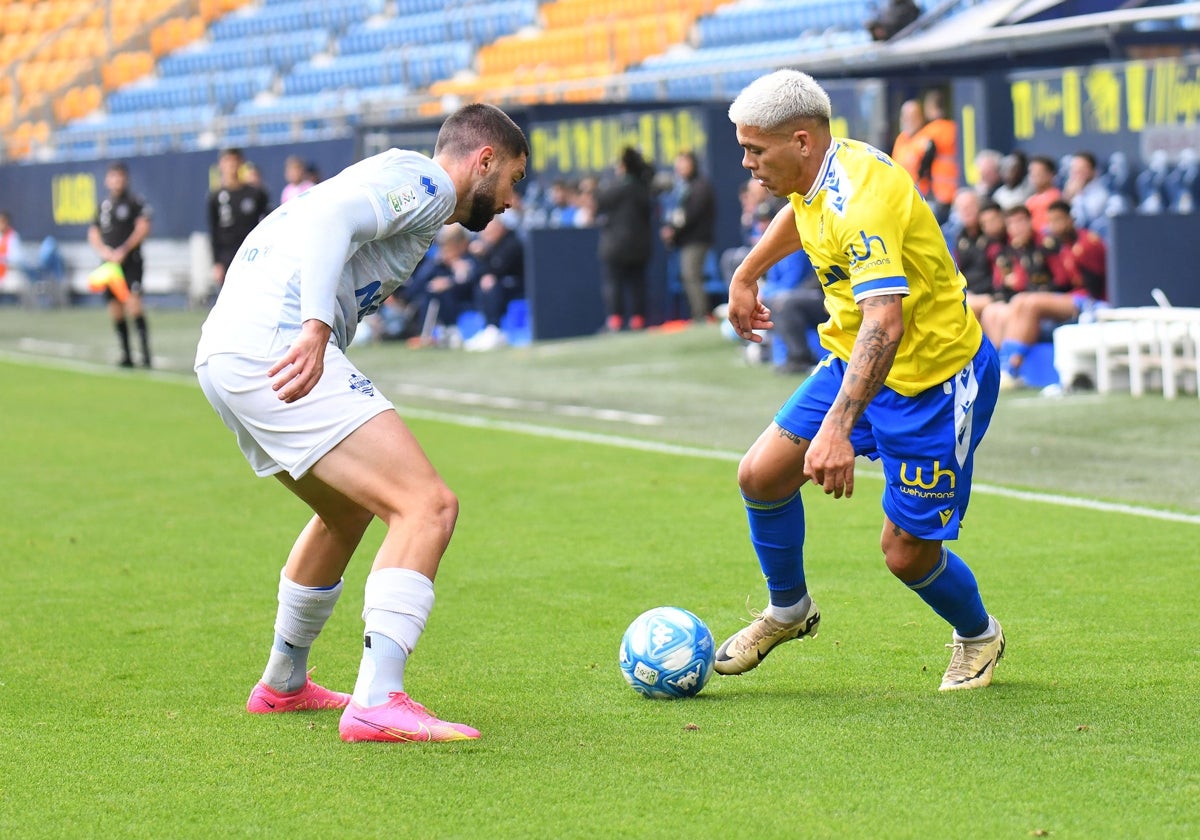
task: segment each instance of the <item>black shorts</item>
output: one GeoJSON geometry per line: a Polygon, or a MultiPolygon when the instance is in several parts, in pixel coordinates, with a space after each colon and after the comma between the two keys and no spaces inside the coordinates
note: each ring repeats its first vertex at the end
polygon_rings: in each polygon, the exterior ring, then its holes
{"type": "Polygon", "coordinates": [[[221,266],[227,271],[236,256],[238,248],[221,248],[214,251],[213,262],[221,266]]]}
{"type": "MultiPolygon", "coordinates": [[[[140,259],[136,261],[123,263],[122,267],[127,288],[131,294],[141,295],[143,287],[143,263],[140,259]]],[[[106,286],[104,291],[105,299],[109,301],[118,300],[110,288],[106,286]]]]}

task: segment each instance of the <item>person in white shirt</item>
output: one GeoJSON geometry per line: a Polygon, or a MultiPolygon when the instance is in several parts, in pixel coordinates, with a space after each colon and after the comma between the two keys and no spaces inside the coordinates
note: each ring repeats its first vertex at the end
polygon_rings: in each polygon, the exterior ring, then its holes
{"type": "Polygon", "coordinates": [[[506,114],[491,105],[470,104],[450,115],[441,127],[432,158],[395,148],[354,164],[276,209],[249,234],[230,265],[223,289],[203,327],[194,364],[202,389],[259,476],[274,476],[315,512],[297,540],[281,573],[274,641],[265,672],[246,703],[251,713],[344,707],[339,729],[344,741],[445,741],[480,737],[470,726],[440,720],[406,694],[403,681],[405,664],[423,630],[433,604],[433,579],[454,529],[459,504],[392,405],[344,355],[358,324],[406,281],[442,226],[458,222],[476,232],[511,205],[514,185],[524,177],[530,149],[524,133],[506,114]],[[378,516],[388,527],[365,586],[363,659],[352,696],[313,684],[306,674],[309,649],[332,612],[342,588],[342,574],[370,522],[378,516]]]}

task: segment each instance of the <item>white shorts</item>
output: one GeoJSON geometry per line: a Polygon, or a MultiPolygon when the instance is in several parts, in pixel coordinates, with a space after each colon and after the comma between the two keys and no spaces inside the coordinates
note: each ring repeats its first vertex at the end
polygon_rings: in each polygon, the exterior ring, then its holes
{"type": "Polygon", "coordinates": [[[372,417],[395,408],[354,366],[338,348],[330,344],[325,353],[323,374],[312,391],[293,403],[284,403],[271,388],[272,377],[266,375],[276,360],[254,358],[232,354],[215,354],[195,370],[202,390],[227,427],[234,432],[243,454],[259,477],[271,476],[285,470],[298,480],[322,457],[372,417]]]}

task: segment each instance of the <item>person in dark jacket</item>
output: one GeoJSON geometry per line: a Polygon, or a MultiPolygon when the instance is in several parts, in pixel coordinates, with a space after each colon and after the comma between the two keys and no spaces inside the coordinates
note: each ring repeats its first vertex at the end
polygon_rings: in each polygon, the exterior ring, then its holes
{"type": "Polygon", "coordinates": [[[474,306],[484,316],[486,323],[483,329],[464,343],[465,350],[488,351],[504,345],[507,340],[500,326],[502,318],[511,301],[524,295],[524,245],[515,229],[517,222],[514,214],[505,213],[496,216],[470,245],[470,252],[478,262],[472,281],[474,306]]]}
{"type": "Polygon", "coordinates": [[[661,231],[662,237],[667,246],[678,250],[680,279],[687,297],[692,321],[703,321],[708,318],[711,308],[705,286],[705,263],[714,239],[715,215],[715,196],[710,182],[700,174],[696,155],[689,151],[679,153],[675,160],[676,188],[675,205],[661,231]]]}
{"type": "Polygon", "coordinates": [[[647,290],[646,269],[652,254],[653,224],[652,168],[635,148],[625,147],[615,167],[615,178],[600,188],[597,197],[600,230],[599,254],[604,270],[604,296],[608,312],[607,329],[618,332],[627,321],[630,329],[644,328],[647,308],[647,290]]]}

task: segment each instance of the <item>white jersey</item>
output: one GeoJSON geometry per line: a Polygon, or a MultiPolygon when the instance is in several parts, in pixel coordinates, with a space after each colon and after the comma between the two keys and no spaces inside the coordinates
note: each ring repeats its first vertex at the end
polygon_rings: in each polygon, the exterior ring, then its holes
{"type": "Polygon", "coordinates": [[[354,164],[276,209],[249,234],[230,265],[218,299],[203,326],[195,363],[198,368],[213,354],[232,353],[257,358],[281,357],[298,337],[303,321],[317,318],[332,327],[331,341],[344,350],[351,343],[359,320],[378,309],[384,300],[410,277],[437,234],[455,210],[457,199],[453,181],[441,166],[417,152],[392,149],[354,164]]]}

